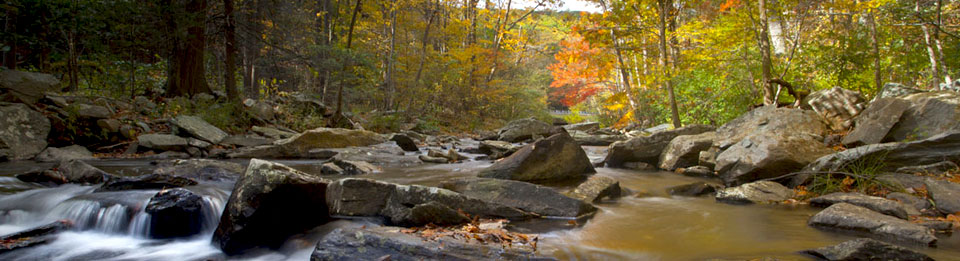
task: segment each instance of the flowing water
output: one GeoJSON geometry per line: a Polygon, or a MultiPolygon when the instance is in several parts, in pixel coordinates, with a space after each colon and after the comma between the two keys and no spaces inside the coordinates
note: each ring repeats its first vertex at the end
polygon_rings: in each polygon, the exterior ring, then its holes
{"type": "MultiPolygon", "coordinates": [[[[817,230],[806,225],[806,220],[818,210],[804,205],[795,206],[728,205],[715,202],[712,198],[674,197],[666,194],[667,187],[705,180],[664,172],[648,172],[599,168],[597,173],[620,180],[622,186],[639,194],[600,205],[598,214],[581,226],[569,225],[567,221],[516,224],[519,231],[540,233],[539,253],[565,260],[737,260],[773,257],[783,260],[807,260],[795,251],[831,245],[854,238],[847,235],[817,230]]],[[[49,260],[176,260],[221,259],[224,255],[209,242],[233,184],[226,182],[208,182],[187,188],[204,197],[203,211],[206,218],[203,233],[187,239],[173,240],[148,239],[150,216],[142,211],[155,190],[93,193],[97,186],[66,185],[50,188],[17,180],[11,175],[50,166],[29,162],[0,162],[0,234],[13,233],[62,219],[74,220],[78,228],[58,235],[54,241],[48,244],[2,255],[0,259],[49,260]]],[[[470,161],[458,164],[395,166],[385,167],[383,172],[358,177],[372,178],[396,183],[434,186],[445,180],[475,175],[478,170],[490,165],[487,161],[470,161]]],[[[315,243],[323,233],[337,227],[368,225],[352,221],[337,221],[292,239],[280,250],[243,257],[258,260],[307,260],[315,243]]],[[[152,172],[155,167],[145,160],[101,160],[92,164],[114,174],[133,176],[152,172]]],[[[941,236],[938,248],[912,247],[939,260],[960,260],[960,236],[941,236]]],[[[312,160],[278,161],[309,173],[318,173],[322,161],[312,160]]],[[[603,147],[585,147],[592,159],[603,158],[603,147]]]]}

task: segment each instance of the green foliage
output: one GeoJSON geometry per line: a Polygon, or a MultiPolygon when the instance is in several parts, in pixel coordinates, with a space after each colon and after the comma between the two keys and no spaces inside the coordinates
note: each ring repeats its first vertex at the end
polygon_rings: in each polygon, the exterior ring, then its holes
{"type": "Polygon", "coordinates": [[[842,192],[855,191],[867,194],[876,194],[899,190],[900,189],[878,179],[885,168],[886,153],[875,153],[860,158],[842,166],[839,171],[832,173],[817,173],[813,174],[813,179],[810,184],[806,187],[808,191],[812,192],[817,195],[823,195],[835,192],[842,192]]]}
{"type": "Polygon", "coordinates": [[[167,99],[159,105],[162,111],[160,113],[169,117],[174,117],[178,115],[189,115],[199,117],[211,124],[229,133],[244,133],[249,127],[253,125],[254,121],[246,112],[242,104],[217,100],[190,99],[182,97],[167,99]]]}

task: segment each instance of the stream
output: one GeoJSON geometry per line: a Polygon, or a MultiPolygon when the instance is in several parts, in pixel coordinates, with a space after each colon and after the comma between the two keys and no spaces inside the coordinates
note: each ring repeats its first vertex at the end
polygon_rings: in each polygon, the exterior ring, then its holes
{"type": "MultiPolygon", "coordinates": [[[[731,205],[718,203],[711,197],[677,197],[666,194],[667,187],[699,181],[717,182],[665,172],[597,168],[598,174],[611,177],[638,194],[598,205],[599,213],[581,226],[570,225],[566,220],[558,222],[544,221],[513,224],[514,230],[527,233],[538,233],[540,237],[539,253],[563,260],[738,260],[771,257],[783,260],[808,260],[795,252],[839,243],[856,237],[811,228],[805,223],[818,209],[804,205],[731,205]]],[[[147,239],[149,217],[143,210],[149,198],[158,191],[150,190],[92,193],[99,186],[64,185],[52,188],[19,181],[12,175],[53,165],[31,162],[0,162],[0,234],[9,234],[62,219],[74,220],[78,228],[62,233],[51,243],[0,255],[1,260],[177,260],[222,259],[227,258],[209,242],[233,186],[232,182],[205,182],[186,188],[204,197],[204,224],[202,233],[191,238],[175,240],[147,239]]],[[[383,172],[355,177],[371,178],[396,183],[435,186],[444,180],[473,176],[481,169],[490,165],[490,161],[468,161],[456,164],[430,164],[384,167],[383,172]]],[[[356,221],[336,221],[290,239],[282,249],[242,257],[251,260],[308,260],[315,244],[324,233],[336,227],[370,225],[356,221]]],[[[155,167],[149,160],[101,160],[88,162],[115,175],[130,176],[151,173],[155,167]]],[[[946,236],[940,235],[937,248],[911,247],[938,260],[957,260],[960,255],[960,235],[946,236]]],[[[278,160],[278,162],[309,173],[319,173],[321,160],[278,160]]],[[[592,160],[603,158],[606,147],[584,147],[592,160]]],[[[330,180],[344,177],[324,176],[330,180]]]]}

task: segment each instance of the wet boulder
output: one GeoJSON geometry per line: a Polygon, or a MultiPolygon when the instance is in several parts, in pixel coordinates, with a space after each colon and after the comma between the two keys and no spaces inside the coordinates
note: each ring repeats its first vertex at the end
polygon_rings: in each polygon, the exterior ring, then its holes
{"type": "Polygon", "coordinates": [[[693,166],[693,167],[677,169],[676,171],[682,175],[692,177],[716,178],[717,176],[713,169],[705,166],[693,166]]]}
{"type": "Polygon", "coordinates": [[[488,202],[478,199],[469,197],[453,191],[440,188],[415,185],[400,185],[367,179],[345,178],[331,183],[327,191],[327,204],[332,215],[364,217],[382,217],[390,224],[405,226],[420,226],[430,223],[431,219],[448,220],[450,213],[443,211],[438,211],[436,204],[443,205],[450,209],[462,211],[470,215],[485,218],[501,218],[513,220],[522,220],[531,218],[537,215],[495,202],[488,202]],[[431,214],[439,215],[431,218],[431,214]],[[428,206],[420,205],[431,204],[428,206]]]}
{"type": "Polygon", "coordinates": [[[656,132],[649,136],[643,136],[635,137],[625,141],[619,141],[610,145],[608,154],[605,160],[608,167],[623,167],[624,162],[644,162],[655,166],[659,164],[660,156],[674,138],[683,135],[695,135],[707,132],[714,131],[715,127],[703,125],[689,125],[680,128],[656,132]]]}
{"type": "Polygon", "coordinates": [[[195,185],[199,182],[188,178],[162,174],[149,174],[137,177],[113,177],[109,179],[99,188],[95,192],[119,191],[130,190],[150,190],[157,189],[176,188],[195,185]]]}
{"type": "Polygon", "coordinates": [[[48,74],[30,72],[14,70],[5,70],[0,72],[0,101],[7,102],[19,102],[27,104],[34,104],[44,97],[44,92],[55,91],[60,87],[60,82],[55,76],[48,74]]]}
{"type": "Polygon", "coordinates": [[[904,112],[899,121],[887,134],[883,140],[896,141],[920,140],[929,138],[942,133],[960,131],[960,110],[960,93],[952,92],[925,92],[908,95],[900,98],[912,103],[911,107],[904,112]]]}
{"type": "Polygon", "coordinates": [[[951,214],[960,213],[960,184],[946,181],[927,179],[924,184],[926,185],[928,193],[932,199],[937,209],[944,214],[951,214]]]}
{"type": "Polygon", "coordinates": [[[402,228],[392,227],[376,227],[374,228],[339,228],[324,236],[317,245],[310,259],[314,261],[325,260],[462,260],[552,260],[551,258],[541,257],[530,246],[513,244],[508,247],[498,243],[486,244],[476,240],[448,237],[440,237],[435,240],[426,240],[414,234],[404,233],[402,228]]]}
{"type": "Polygon", "coordinates": [[[833,261],[874,260],[905,260],[928,261],[935,260],[926,255],[906,248],[867,238],[860,238],[848,241],[836,245],[802,251],[802,253],[808,254],[821,259],[833,261]]]}
{"type": "Polygon", "coordinates": [[[613,200],[622,196],[625,191],[620,186],[618,181],[609,177],[597,175],[592,175],[587,180],[576,187],[569,195],[570,197],[589,203],[600,203],[605,198],[613,200]]]}
{"type": "Polygon", "coordinates": [[[391,141],[394,141],[399,147],[405,151],[420,151],[414,139],[406,135],[402,134],[395,134],[391,137],[391,141]]]}
{"type": "Polygon", "coordinates": [[[42,151],[47,145],[47,137],[51,130],[51,123],[44,115],[31,109],[27,106],[23,104],[0,104],[0,143],[6,146],[1,146],[0,151],[4,151],[8,159],[28,159],[32,158],[42,151]]]}
{"type": "Polygon", "coordinates": [[[171,120],[171,123],[176,127],[178,131],[183,131],[192,136],[205,141],[215,144],[219,143],[229,136],[227,133],[198,117],[194,116],[180,115],[171,120]]]}
{"type": "Polygon", "coordinates": [[[871,102],[868,107],[855,118],[856,127],[845,136],[841,141],[845,146],[850,147],[881,143],[889,131],[899,122],[901,117],[908,108],[910,108],[911,103],[905,100],[896,98],[883,98],[871,102]]]}
{"type": "Polygon", "coordinates": [[[809,203],[813,206],[822,207],[827,207],[839,203],[846,203],[866,208],[887,215],[893,216],[905,220],[909,218],[907,208],[902,204],[898,202],[878,197],[870,196],[854,192],[836,192],[811,199],[809,203]]]}
{"type": "MultiPolygon", "coordinates": [[[[938,163],[946,160],[951,161],[960,161],[960,132],[949,132],[940,134],[926,139],[909,142],[898,142],[867,145],[823,156],[803,168],[803,172],[819,172],[842,171],[851,164],[856,163],[864,164],[868,163],[873,164],[882,163],[880,171],[894,171],[901,167],[938,163]]],[[[803,184],[809,179],[811,175],[796,175],[791,184],[796,185],[803,184]]]]}
{"type": "Polygon", "coordinates": [[[660,154],[659,167],[662,169],[672,171],[679,168],[684,168],[697,165],[699,162],[699,157],[701,152],[709,149],[712,145],[716,137],[716,132],[706,132],[695,135],[684,135],[678,136],[668,143],[666,149],[660,154]]]}
{"type": "Polygon", "coordinates": [[[79,145],[73,145],[59,148],[49,147],[36,156],[35,160],[43,162],[57,162],[65,160],[90,160],[95,159],[92,152],[91,152],[84,147],[79,145]]]}
{"type": "Polygon", "coordinates": [[[332,162],[328,162],[321,165],[321,174],[326,175],[343,175],[345,170],[341,168],[336,164],[332,162]]]}
{"type": "Polygon", "coordinates": [[[498,140],[510,142],[519,142],[530,139],[536,136],[549,136],[553,127],[551,124],[537,120],[533,118],[526,118],[509,122],[509,123],[498,131],[498,140]]]}
{"type": "Polygon", "coordinates": [[[202,206],[203,198],[188,190],[180,188],[174,188],[160,191],[151,198],[145,208],[145,212],[151,215],[150,224],[150,237],[153,238],[163,239],[189,237],[200,233],[203,227],[202,206]]]}
{"type": "Polygon", "coordinates": [[[903,241],[933,246],[936,244],[937,239],[932,229],[927,228],[921,225],[876,212],[866,208],[846,203],[837,203],[829,207],[818,213],[809,219],[808,225],[822,229],[866,233],[880,237],[899,241],[903,241]]]}
{"type": "Polygon", "coordinates": [[[469,197],[491,202],[496,202],[511,207],[543,216],[566,217],[578,217],[590,214],[596,211],[595,207],[586,202],[566,196],[550,188],[525,182],[497,179],[475,178],[467,178],[443,182],[440,187],[460,193],[469,197]]]}
{"type": "Polygon", "coordinates": [[[546,138],[539,140],[531,144],[526,145],[510,156],[495,163],[491,166],[480,171],[478,176],[484,178],[490,178],[507,179],[537,183],[570,181],[585,179],[587,174],[595,173],[593,166],[583,149],[564,131],[546,138]]]}
{"type": "Polygon", "coordinates": [[[696,182],[692,183],[681,185],[671,187],[667,189],[668,194],[678,196],[687,196],[694,197],[706,195],[715,193],[720,187],[719,185],[711,184],[704,182],[696,182]]]}
{"type": "Polygon", "coordinates": [[[190,139],[181,137],[175,135],[165,134],[146,134],[138,136],[138,145],[146,148],[165,151],[182,151],[190,147],[190,139]]]}
{"type": "Polygon", "coordinates": [[[65,220],[61,220],[49,224],[33,228],[23,231],[7,235],[0,236],[0,254],[2,254],[16,250],[45,244],[55,240],[55,234],[68,230],[75,226],[72,222],[65,220]]]}
{"type": "Polygon", "coordinates": [[[730,187],[717,191],[715,198],[719,202],[735,204],[750,204],[777,203],[791,198],[795,195],[794,191],[778,183],[770,181],[759,181],[745,184],[735,187],[730,187]]]}
{"type": "Polygon", "coordinates": [[[825,120],[829,127],[835,131],[841,131],[849,129],[854,123],[853,118],[865,109],[865,98],[858,92],[837,87],[813,92],[802,101],[801,108],[810,109],[819,114],[825,120]]]}
{"type": "Polygon", "coordinates": [[[327,208],[325,196],[329,181],[304,173],[280,164],[252,158],[244,173],[236,183],[213,236],[213,243],[229,255],[238,255],[254,248],[262,247],[275,249],[281,246],[289,237],[326,223],[331,219],[327,208]]]}
{"type": "Polygon", "coordinates": [[[715,168],[724,182],[728,185],[737,185],[762,179],[775,177],[803,169],[806,165],[825,155],[835,152],[818,140],[814,140],[807,136],[788,133],[777,135],[765,132],[758,132],[744,138],[729,147],[717,156],[715,168]]]}

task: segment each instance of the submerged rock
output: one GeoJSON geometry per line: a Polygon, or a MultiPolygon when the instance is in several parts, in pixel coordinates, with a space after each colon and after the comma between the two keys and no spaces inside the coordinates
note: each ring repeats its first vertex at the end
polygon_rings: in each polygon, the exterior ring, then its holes
{"type": "Polygon", "coordinates": [[[569,195],[570,197],[594,204],[599,203],[605,198],[612,200],[623,196],[624,192],[617,180],[609,177],[597,175],[593,175],[575,188],[569,195]]]}
{"type": "Polygon", "coordinates": [[[498,139],[502,141],[513,142],[520,142],[534,137],[535,136],[547,136],[551,133],[552,125],[532,118],[526,118],[513,121],[509,123],[498,131],[498,139]]]}
{"type": "Polygon", "coordinates": [[[145,208],[145,212],[151,215],[150,223],[150,237],[162,239],[188,237],[200,233],[202,229],[202,198],[186,189],[178,188],[163,190],[152,197],[145,208]]]}
{"type": "Polygon", "coordinates": [[[544,139],[539,140],[522,148],[510,156],[495,163],[491,166],[480,171],[478,176],[484,178],[509,179],[536,183],[555,182],[560,182],[585,179],[586,174],[596,173],[584,150],[564,131],[544,139]]]}
{"type": "Polygon", "coordinates": [[[536,217],[533,214],[495,202],[486,202],[482,200],[473,198],[445,189],[413,185],[400,185],[366,179],[346,178],[331,183],[326,196],[331,215],[367,217],[384,217],[389,224],[408,226],[418,226],[427,224],[430,219],[422,215],[432,213],[443,214],[435,218],[443,219],[450,213],[435,212],[436,206],[418,209],[419,213],[413,211],[417,206],[427,204],[439,204],[454,210],[458,210],[473,216],[484,218],[503,218],[513,220],[522,220],[536,217]]]}
{"type": "Polygon", "coordinates": [[[836,261],[875,260],[904,260],[927,261],[933,261],[933,259],[926,255],[909,249],[890,244],[867,238],[860,238],[844,242],[837,245],[802,251],[803,253],[827,260],[836,261]]]}
{"type": "Polygon", "coordinates": [[[51,123],[44,115],[31,109],[27,106],[23,104],[16,104],[4,105],[0,104],[0,138],[0,144],[5,145],[0,147],[0,154],[6,154],[9,159],[28,159],[32,158],[42,151],[47,145],[47,137],[51,130],[51,123]]]}
{"type": "Polygon", "coordinates": [[[91,160],[95,158],[91,152],[84,147],[79,145],[72,145],[66,147],[58,148],[50,147],[44,150],[38,155],[36,156],[35,160],[43,162],[57,162],[65,160],[91,160]]]}
{"type": "Polygon", "coordinates": [[[256,247],[278,248],[291,236],[327,223],[330,219],[325,197],[329,181],[301,172],[280,164],[252,158],[245,173],[236,183],[213,236],[213,242],[229,255],[238,255],[256,247]]]}
{"type": "Polygon", "coordinates": [[[610,145],[608,154],[605,160],[608,167],[622,167],[625,162],[643,162],[654,165],[659,164],[660,156],[674,138],[683,135],[695,135],[716,130],[713,126],[697,125],[689,125],[677,129],[661,131],[648,136],[635,137],[625,141],[616,142],[610,145]]]}
{"type": "Polygon", "coordinates": [[[469,197],[483,200],[489,202],[494,202],[543,216],[566,217],[578,217],[596,212],[596,208],[586,202],[566,196],[550,188],[529,183],[509,180],[478,178],[469,178],[443,182],[440,187],[460,193],[469,197]]]}
{"type": "Polygon", "coordinates": [[[838,203],[829,207],[818,213],[809,219],[808,225],[820,228],[853,232],[863,232],[882,237],[897,240],[923,244],[932,246],[936,244],[937,239],[932,230],[921,225],[876,212],[866,208],[853,205],[846,203],[838,203]]]}
{"type": "Polygon", "coordinates": [[[695,182],[688,184],[680,185],[671,187],[667,189],[668,194],[678,196],[688,196],[693,197],[711,194],[715,193],[719,188],[720,186],[703,182],[695,182]]]}
{"type": "Polygon", "coordinates": [[[867,208],[880,213],[896,217],[905,220],[909,218],[907,209],[900,203],[892,200],[888,200],[883,198],[865,195],[860,193],[851,192],[847,193],[841,192],[837,192],[811,199],[809,203],[813,206],[824,207],[839,203],[847,203],[858,206],[867,208]]]}
{"type": "Polygon", "coordinates": [[[441,237],[436,240],[425,240],[419,236],[401,232],[402,228],[390,227],[377,227],[375,228],[343,228],[337,229],[324,236],[317,245],[311,256],[311,261],[328,260],[471,260],[551,260],[553,259],[538,256],[530,247],[513,245],[506,247],[498,243],[482,243],[478,240],[460,239],[449,237],[441,237]]]}
{"type": "Polygon", "coordinates": [[[70,229],[75,225],[71,222],[66,220],[61,220],[49,224],[0,237],[0,254],[16,250],[40,245],[48,243],[54,240],[54,234],[70,229]]]}
{"type": "Polygon", "coordinates": [[[778,183],[770,181],[756,181],[758,182],[749,183],[734,187],[723,189],[716,192],[716,200],[720,202],[738,204],[763,203],[777,203],[789,199],[794,196],[794,191],[778,183]]]}
{"type": "Polygon", "coordinates": [[[185,131],[192,136],[205,141],[215,144],[219,143],[229,136],[227,133],[196,116],[190,116],[182,115],[171,120],[172,124],[181,130],[185,131]]]}
{"type": "Polygon", "coordinates": [[[137,177],[115,177],[108,180],[99,188],[95,192],[117,191],[132,190],[156,189],[177,188],[186,186],[190,186],[198,184],[197,181],[187,178],[161,174],[149,174],[137,177]]]}

